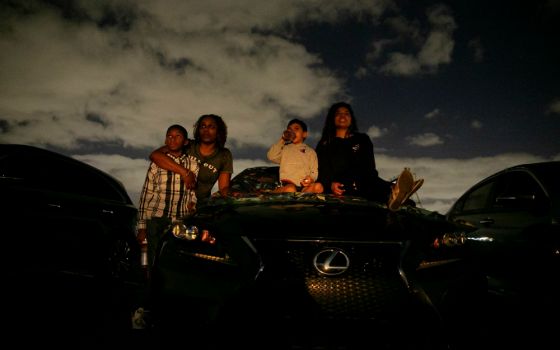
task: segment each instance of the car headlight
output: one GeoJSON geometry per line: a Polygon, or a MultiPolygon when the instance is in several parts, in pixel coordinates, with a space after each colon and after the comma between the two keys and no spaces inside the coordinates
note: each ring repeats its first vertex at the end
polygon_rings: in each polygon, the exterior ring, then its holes
{"type": "Polygon", "coordinates": [[[215,244],[216,240],[209,230],[205,229],[199,229],[199,227],[195,225],[187,225],[182,222],[173,222],[171,229],[173,236],[179,239],[191,241],[197,240],[211,244],[215,244]]]}
{"type": "Polygon", "coordinates": [[[191,241],[196,239],[199,235],[199,230],[197,226],[191,225],[188,226],[181,222],[174,222],[171,229],[173,236],[179,239],[182,239],[191,241]]]}
{"type": "Polygon", "coordinates": [[[433,241],[432,245],[434,248],[447,247],[459,246],[464,245],[466,241],[465,234],[463,233],[445,233],[442,237],[438,237],[433,241]]]}

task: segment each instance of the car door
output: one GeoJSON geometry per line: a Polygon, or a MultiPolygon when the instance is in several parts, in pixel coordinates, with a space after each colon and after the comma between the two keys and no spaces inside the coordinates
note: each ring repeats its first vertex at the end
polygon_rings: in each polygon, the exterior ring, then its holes
{"type": "Polygon", "coordinates": [[[475,231],[468,235],[469,243],[482,258],[489,277],[489,283],[495,282],[498,288],[504,289],[518,290],[522,281],[533,271],[540,254],[540,245],[542,230],[550,221],[549,212],[550,203],[539,183],[531,173],[522,169],[500,173],[479,184],[464,195],[449,213],[449,218],[476,227],[475,231]]]}

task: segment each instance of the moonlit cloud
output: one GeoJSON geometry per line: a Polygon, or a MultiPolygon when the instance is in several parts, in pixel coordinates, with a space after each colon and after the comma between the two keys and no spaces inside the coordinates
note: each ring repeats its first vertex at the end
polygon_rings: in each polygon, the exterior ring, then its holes
{"type": "Polygon", "coordinates": [[[429,21],[433,27],[433,31],[430,32],[421,50],[418,54],[418,58],[422,66],[432,70],[437,68],[440,64],[449,64],[451,61],[451,56],[454,46],[454,41],[452,35],[456,27],[455,20],[449,13],[449,9],[443,5],[439,5],[429,10],[427,14],[429,21]]]}
{"type": "MultiPolygon", "coordinates": [[[[455,21],[448,9],[445,5],[439,5],[428,9],[426,15],[431,26],[431,31],[422,38],[414,24],[408,23],[401,17],[394,19],[390,22],[391,26],[398,32],[407,34],[405,38],[419,43],[419,48],[417,52],[408,53],[400,52],[393,52],[388,54],[387,61],[378,69],[382,72],[388,75],[407,76],[415,75],[419,73],[435,73],[440,65],[449,64],[451,61],[451,56],[454,46],[454,41],[452,35],[456,27],[455,21]]],[[[378,52],[375,52],[372,57],[380,56],[378,52]]],[[[373,45],[379,51],[380,45],[373,45]]]]}
{"type": "Polygon", "coordinates": [[[426,114],[425,115],[424,117],[427,119],[433,119],[438,117],[441,113],[439,108],[437,108],[433,110],[426,114]]]}
{"type": "Polygon", "coordinates": [[[474,129],[478,129],[482,128],[483,125],[481,121],[477,120],[472,120],[470,126],[474,129]]]}
{"type": "Polygon", "coordinates": [[[366,132],[366,133],[369,137],[373,139],[381,137],[386,134],[387,134],[388,130],[389,129],[384,128],[380,128],[376,126],[370,126],[366,132]]]}
{"type": "Polygon", "coordinates": [[[407,139],[411,145],[415,145],[425,147],[442,144],[445,142],[439,136],[433,133],[426,133],[422,134],[410,137],[407,137],[407,139]]]}
{"type": "Polygon", "coordinates": [[[286,35],[285,25],[302,20],[323,22],[340,20],[340,12],[376,16],[384,10],[386,2],[338,2],[323,6],[317,2],[271,2],[245,1],[229,4],[219,1],[207,1],[202,4],[180,1],[104,1],[92,2],[82,1],[73,10],[82,15],[80,20],[64,18],[57,9],[47,6],[34,7],[27,14],[15,13],[8,15],[6,25],[12,29],[0,36],[0,49],[10,54],[0,56],[2,71],[0,83],[0,113],[8,131],[2,135],[4,142],[20,142],[54,146],[68,149],[77,148],[82,141],[119,143],[127,147],[150,147],[161,142],[161,130],[173,123],[179,122],[189,127],[200,114],[211,113],[225,115],[236,123],[229,123],[230,140],[239,147],[267,145],[272,136],[270,131],[282,127],[288,115],[296,115],[304,119],[314,116],[342,90],[342,82],[322,64],[322,60],[286,35]],[[117,23],[100,27],[102,21],[117,23]],[[47,128],[53,132],[42,133],[47,128]]]}
{"type": "MultiPolygon", "coordinates": [[[[403,131],[397,142],[404,145],[406,141],[416,149],[438,152],[445,140],[460,140],[458,133],[471,127],[484,132],[494,120],[469,107],[480,103],[478,94],[462,94],[461,87],[470,81],[454,81],[431,96],[424,93],[462,60],[456,60],[458,52],[470,52],[478,63],[491,55],[482,32],[469,38],[460,19],[447,5],[438,5],[412,12],[405,11],[399,2],[390,0],[256,0],[222,1],[145,0],[51,1],[0,2],[0,142],[29,144],[58,150],[106,171],[123,182],[136,204],[147,170],[149,151],[161,145],[167,127],[178,122],[190,131],[198,116],[209,113],[222,115],[228,126],[227,144],[234,156],[234,172],[238,173],[249,166],[267,165],[266,150],[289,119],[297,116],[310,124],[309,142],[318,140],[326,108],[336,101],[360,99],[362,105],[375,105],[370,115],[358,119],[369,137],[376,140],[376,162],[381,176],[388,179],[398,175],[404,166],[410,166],[418,177],[426,179],[417,199],[424,208],[442,211],[473,182],[506,165],[548,159],[519,153],[480,158],[456,159],[443,153],[432,158],[396,158],[385,153],[396,148],[385,141],[396,136],[393,130],[403,131]],[[362,28],[335,42],[329,37],[314,36],[315,47],[302,39],[308,29],[327,27],[337,29],[351,25],[362,28]],[[362,40],[365,46],[356,52],[344,51],[347,44],[362,40]],[[370,82],[382,82],[380,90],[367,90],[370,82]],[[350,80],[358,80],[360,91],[350,90],[350,80]],[[418,116],[428,111],[421,120],[406,120],[404,115],[418,116]],[[455,89],[458,97],[450,101],[446,92],[455,89]],[[411,95],[408,101],[398,99],[402,90],[411,95]],[[373,99],[387,96],[384,106],[373,99]],[[404,131],[403,125],[414,128],[414,132],[404,131]],[[324,52],[316,48],[320,45],[328,48],[324,52]],[[459,51],[459,36],[464,40],[459,51]],[[348,66],[341,69],[339,60],[348,66]],[[454,120],[442,118],[455,115],[454,120]]],[[[548,122],[560,113],[560,99],[552,94],[549,106],[539,105],[540,115],[549,114],[548,122]]],[[[484,80],[473,73],[469,77],[476,81],[476,91],[494,91],[494,85],[479,85],[484,80]]],[[[548,11],[544,25],[554,26],[558,12],[548,11]]]]}

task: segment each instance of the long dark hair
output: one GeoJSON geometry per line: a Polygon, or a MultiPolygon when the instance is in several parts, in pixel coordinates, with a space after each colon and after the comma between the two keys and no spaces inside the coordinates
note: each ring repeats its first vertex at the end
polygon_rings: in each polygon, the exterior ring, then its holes
{"type": "Polygon", "coordinates": [[[319,144],[329,144],[336,136],[335,118],[336,112],[338,108],[343,107],[347,108],[350,114],[351,118],[351,123],[348,131],[352,134],[358,132],[359,130],[357,125],[357,121],[354,114],[353,110],[350,104],[345,102],[337,102],[330,107],[323,127],[321,139],[319,140],[319,144]]]}
{"type": "Polygon", "coordinates": [[[199,117],[199,118],[194,125],[194,137],[195,143],[200,143],[200,125],[203,119],[208,118],[213,119],[217,126],[217,130],[216,143],[219,149],[224,148],[227,138],[227,127],[225,123],[221,117],[217,115],[213,114],[206,114],[199,117]]]}

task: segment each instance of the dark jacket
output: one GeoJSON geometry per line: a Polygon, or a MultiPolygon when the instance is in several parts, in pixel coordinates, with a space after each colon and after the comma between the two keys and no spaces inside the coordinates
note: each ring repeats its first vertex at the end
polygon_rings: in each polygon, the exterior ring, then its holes
{"type": "Polygon", "coordinates": [[[316,148],[319,166],[319,174],[318,181],[325,187],[325,193],[331,193],[331,186],[332,182],[337,182],[344,183],[345,195],[354,195],[385,202],[388,197],[391,184],[379,178],[376,168],[373,144],[367,134],[360,133],[356,133],[347,138],[341,138],[335,137],[329,142],[320,141],[316,148]]]}

